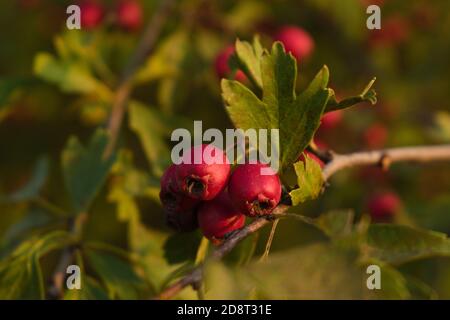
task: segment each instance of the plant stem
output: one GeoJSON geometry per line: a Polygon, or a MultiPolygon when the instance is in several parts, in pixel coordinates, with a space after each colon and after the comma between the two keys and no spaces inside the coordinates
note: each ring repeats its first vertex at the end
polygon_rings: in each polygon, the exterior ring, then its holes
{"type": "Polygon", "coordinates": [[[266,260],[268,258],[271,247],[276,229],[279,222],[279,219],[276,219],[272,225],[271,232],[270,231],[269,237],[266,244],[265,250],[259,261],[262,262],[266,260]]]}
{"type": "Polygon", "coordinates": [[[110,132],[110,138],[102,158],[107,158],[112,154],[117,142],[118,137],[123,120],[127,105],[128,99],[132,91],[133,80],[133,76],[138,68],[150,53],[153,49],[160,34],[165,21],[168,17],[174,0],[162,0],[159,7],[155,12],[152,19],[148,23],[140,42],[133,55],[124,70],[116,92],[108,127],[108,131],[110,132]]]}
{"type": "Polygon", "coordinates": [[[410,162],[423,163],[435,161],[450,161],[450,145],[438,145],[436,146],[428,146],[408,147],[394,148],[388,149],[354,153],[342,155],[334,154],[332,161],[325,166],[323,170],[323,176],[325,182],[334,174],[343,169],[353,167],[367,165],[379,165],[387,169],[392,163],[399,162],[410,162]]]}
{"type": "MultiPolygon", "coordinates": [[[[416,162],[423,163],[435,161],[450,161],[450,145],[407,147],[364,152],[360,152],[342,155],[334,154],[330,162],[326,164],[322,172],[325,183],[329,180],[332,175],[345,168],[367,165],[381,165],[386,168],[393,162],[416,162]]],[[[234,234],[219,247],[214,251],[210,259],[220,260],[245,238],[263,227],[272,221],[262,218],[258,218],[234,234]]],[[[194,283],[199,284],[202,278],[202,270],[203,264],[199,266],[175,283],[164,290],[158,297],[160,299],[169,299],[174,296],[185,287],[194,283]]],[[[289,206],[279,204],[272,213],[272,217],[276,217],[276,222],[280,218],[296,218],[306,223],[314,225],[314,221],[306,217],[286,212],[289,208],[289,206]]]]}

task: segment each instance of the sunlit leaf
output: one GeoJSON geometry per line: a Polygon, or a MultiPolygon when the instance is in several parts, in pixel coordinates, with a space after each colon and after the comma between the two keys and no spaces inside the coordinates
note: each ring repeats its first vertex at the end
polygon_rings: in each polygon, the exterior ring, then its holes
{"type": "Polygon", "coordinates": [[[319,164],[314,160],[305,154],[304,157],[304,161],[295,162],[294,166],[297,177],[298,188],[291,191],[290,194],[292,201],[293,205],[297,205],[303,202],[317,198],[320,194],[323,185],[323,181],[322,172],[319,164]]]}

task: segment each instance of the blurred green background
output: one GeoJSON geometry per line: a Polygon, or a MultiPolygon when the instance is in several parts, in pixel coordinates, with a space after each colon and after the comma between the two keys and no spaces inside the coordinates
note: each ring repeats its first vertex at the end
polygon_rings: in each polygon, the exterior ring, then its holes
{"type": "MultiPolygon", "coordinates": [[[[257,33],[267,48],[278,29],[286,25],[297,25],[311,34],[315,44],[314,53],[299,65],[299,88],[304,88],[324,63],[330,68],[330,85],[341,98],[359,93],[371,77],[376,77],[377,105],[364,104],[342,112],[342,121],[331,128],[320,128],[316,138],[323,145],[342,153],[374,148],[445,143],[450,142],[450,1],[409,1],[332,0],[224,1],[181,0],[175,4],[152,53],[139,69],[135,79],[129,113],[125,119],[116,162],[89,209],[82,237],[87,249],[79,254],[95,287],[111,298],[140,298],[154,295],[193,263],[201,237],[200,233],[175,235],[165,225],[158,197],[160,175],[168,163],[171,130],[178,127],[190,127],[194,119],[203,121],[203,128],[232,128],[221,99],[219,79],[213,66],[218,53],[237,39],[249,40],[257,33]],[[89,252],[108,247],[105,251],[123,250],[118,254],[130,254],[140,262],[129,279],[101,276],[98,270],[107,259],[92,258],[89,252]],[[365,9],[370,2],[381,4],[382,31],[367,30],[365,9]],[[143,277],[148,286],[141,289],[138,278],[143,277]]],[[[35,236],[41,237],[52,230],[65,229],[75,213],[63,177],[61,155],[70,136],[76,136],[86,146],[95,130],[106,125],[110,114],[114,89],[138,42],[144,27],[132,32],[116,27],[112,13],[94,30],[69,31],[65,27],[66,7],[74,1],[38,0],[3,1],[0,5],[0,192],[0,258],[5,261],[18,245],[35,236]]],[[[335,175],[329,188],[320,198],[300,207],[301,214],[313,217],[330,210],[353,209],[357,220],[368,212],[367,199],[379,192],[395,192],[403,203],[396,223],[450,233],[450,163],[422,166],[403,164],[393,166],[387,173],[375,167],[350,170],[335,175]]],[[[297,263],[306,262],[298,273],[304,276],[313,269],[311,247],[323,241],[324,236],[313,228],[299,222],[282,220],[278,227],[271,252],[274,256],[272,269],[291,262],[292,257],[275,256],[294,249],[304,252],[297,263]]],[[[429,258],[400,264],[398,269],[405,279],[413,278],[422,295],[450,299],[450,258],[433,256],[429,258]]],[[[227,258],[227,264],[234,266],[250,259],[253,245],[255,260],[263,252],[269,227],[245,242],[227,258]]],[[[306,298],[325,297],[361,297],[357,295],[342,295],[327,285],[334,281],[318,277],[316,285],[300,287],[298,295],[280,294],[280,297],[306,298]]],[[[45,285],[49,282],[60,253],[60,248],[39,259],[45,285]]],[[[150,20],[159,4],[158,0],[141,1],[145,21],[150,20]]],[[[196,298],[192,289],[186,289],[179,298],[196,298]]],[[[412,288],[408,294],[391,296],[395,298],[415,298],[412,288]]],[[[102,1],[105,7],[112,11],[116,1],[102,1]]],[[[273,292],[283,282],[282,278],[273,280],[273,292]]],[[[214,272],[223,272],[224,266],[213,266],[214,272]]],[[[231,288],[221,288],[219,292],[233,292],[231,288]]],[[[7,281],[3,278],[0,287],[6,288],[7,281]]],[[[79,298],[100,297],[87,295],[79,298]]]]}

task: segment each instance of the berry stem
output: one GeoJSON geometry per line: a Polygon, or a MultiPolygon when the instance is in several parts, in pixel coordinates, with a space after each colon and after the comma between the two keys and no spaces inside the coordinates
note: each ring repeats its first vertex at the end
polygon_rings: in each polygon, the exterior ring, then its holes
{"type": "Polygon", "coordinates": [[[279,219],[275,219],[272,225],[271,231],[268,238],[266,245],[265,250],[259,261],[262,262],[264,262],[268,258],[271,247],[276,229],[278,225],[279,221],[279,219]]]}

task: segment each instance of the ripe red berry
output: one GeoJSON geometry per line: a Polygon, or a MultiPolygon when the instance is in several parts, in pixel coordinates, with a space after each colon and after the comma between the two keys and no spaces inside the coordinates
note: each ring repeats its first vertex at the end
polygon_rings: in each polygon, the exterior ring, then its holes
{"type": "Polygon", "coordinates": [[[300,155],[299,160],[300,161],[305,162],[305,154],[309,156],[312,159],[322,168],[325,166],[324,162],[314,154],[306,150],[300,155]]]}
{"type": "Polygon", "coordinates": [[[364,139],[367,146],[372,149],[380,148],[384,146],[386,142],[388,135],[388,133],[387,128],[380,124],[375,124],[365,130],[364,135],[364,139]]]}
{"type": "Polygon", "coordinates": [[[177,166],[176,173],[176,178],[178,186],[183,193],[194,199],[205,200],[210,200],[217,196],[225,187],[229,177],[230,171],[230,163],[224,152],[220,149],[211,145],[203,144],[192,148],[185,154],[184,154],[180,165],[177,166]]]}
{"type": "Polygon", "coordinates": [[[243,227],[245,223],[245,216],[241,213],[233,206],[228,194],[225,190],[213,200],[204,202],[200,206],[198,213],[198,219],[200,228],[205,237],[211,240],[217,244],[229,233],[243,227]]]}
{"type": "Polygon", "coordinates": [[[174,229],[181,232],[195,230],[198,226],[196,212],[196,206],[198,205],[199,201],[192,199],[181,193],[176,182],[176,176],[175,178],[176,169],[176,165],[171,165],[164,173],[161,179],[161,188],[159,196],[163,207],[167,224],[174,229]]]}
{"type": "Polygon", "coordinates": [[[81,18],[81,24],[82,28],[91,29],[95,28],[100,24],[103,19],[104,15],[104,9],[101,4],[94,0],[84,1],[84,2],[80,4],[81,18]]]}
{"type": "Polygon", "coordinates": [[[391,192],[384,193],[378,194],[374,196],[369,200],[368,205],[369,212],[373,220],[377,222],[386,222],[392,219],[393,217],[398,211],[401,205],[401,201],[397,195],[391,192]]]}
{"type": "MultiPolygon", "coordinates": [[[[234,46],[230,45],[224,49],[216,56],[215,63],[215,69],[218,77],[221,78],[225,78],[231,76],[231,70],[229,66],[229,61],[230,57],[234,54],[235,51],[234,46]]],[[[234,75],[234,79],[238,81],[243,82],[247,79],[245,75],[241,70],[237,70],[234,75]]]]}
{"type": "Polygon", "coordinates": [[[119,26],[127,30],[132,31],[137,30],[142,25],[143,15],[143,11],[141,6],[139,2],[134,0],[121,0],[118,5],[116,11],[117,19],[119,26]]]}
{"type": "Polygon", "coordinates": [[[251,217],[270,214],[280,201],[281,193],[281,183],[277,174],[267,175],[261,175],[261,169],[264,168],[271,170],[269,166],[265,164],[257,163],[259,164],[244,164],[237,167],[232,174],[228,187],[230,197],[235,207],[245,214],[251,217]]]}
{"type": "Polygon", "coordinates": [[[342,120],[342,111],[340,110],[335,110],[337,111],[332,111],[327,113],[322,116],[321,122],[320,129],[325,130],[333,129],[334,128],[338,125],[339,125],[342,120]]]}
{"type": "Polygon", "coordinates": [[[279,30],[275,37],[275,40],[282,42],[287,52],[291,52],[294,57],[299,61],[306,58],[310,56],[314,48],[314,42],[310,34],[303,29],[299,27],[295,26],[285,26],[279,30]]]}

